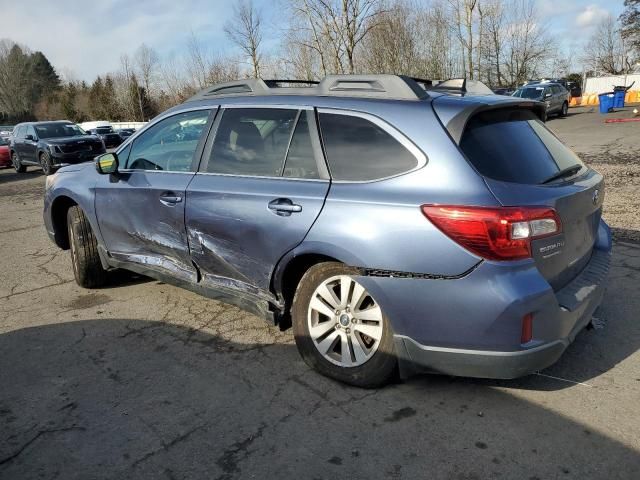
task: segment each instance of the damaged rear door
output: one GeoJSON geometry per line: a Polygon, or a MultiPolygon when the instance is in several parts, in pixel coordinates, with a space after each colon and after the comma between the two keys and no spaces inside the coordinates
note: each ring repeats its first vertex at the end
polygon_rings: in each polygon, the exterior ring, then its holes
{"type": "Polygon", "coordinates": [[[100,231],[109,252],[114,259],[141,273],[168,275],[184,282],[195,283],[198,277],[191,262],[184,222],[185,202],[185,191],[195,172],[213,113],[211,108],[178,113],[162,119],[142,132],[133,142],[118,154],[120,167],[117,175],[101,176],[96,188],[95,204],[100,231]]]}
{"type": "Polygon", "coordinates": [[[277,303],[269,290],[271,275],[278,261],[303,240],[322,208],[330,183],[318,136],[313,107],[271,107],[251,108],[232,105],[225,107],[218,116],[213,127],[215,134],[209,139],[200,169],[187,189],[186,226],[193,260],[201,270],[203,285],[249,299],[258,304],[262,301],[277,303]]]}

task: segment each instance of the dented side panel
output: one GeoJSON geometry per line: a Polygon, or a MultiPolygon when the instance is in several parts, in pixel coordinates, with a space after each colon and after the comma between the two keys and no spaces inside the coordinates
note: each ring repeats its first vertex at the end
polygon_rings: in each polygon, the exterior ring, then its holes
{"type": "Polygon", "coordinates": [[[120,174],[116,177],[104,175],[98,178],[95,201],[98,222],[105,246],[113,258],[124,262],[141,264],[154,271],[166,271],[185,281],[197,282],[197,275],[190,258],[186,232],[184,226],[185,190],[194,173],[177,173],[146,171],[134,171],[120,174]],[[163,204],[161,197],[170,191],[177,196],[182,200],[172,205],[163,204]]]}
{"type": "Polygon", "coordinates": [[[217,284],[229,289],[235,289],[239,293],[270,300],[275,303],[275,299],[269,290],[272,273],[279,260],[302,241],[322,210],[329,187],[329,181],[309,181],[280,178],[257,178],[225,175],[197,174],[188,188],[185,219],[192,259],[201,271],[204,280],[212,286],[217,284]],[[269,208],[269,203],[278,199],[287,199],[301,208],[299,212],[278,212],[269,208]]]}

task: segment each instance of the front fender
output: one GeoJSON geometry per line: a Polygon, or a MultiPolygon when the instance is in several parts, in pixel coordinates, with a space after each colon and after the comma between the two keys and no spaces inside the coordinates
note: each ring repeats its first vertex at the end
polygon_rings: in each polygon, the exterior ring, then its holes
{"type": "Polygon", "coordinates": [[[96,181],[90,171],[96,172],[88,163],[80,168],[64,168],[54,175],[47,177],[44,201],[43,218],[46,229],[51,239],[62,248],[65,242],[60,242],[60,238],[66,236],[66,215],[69,204],[76,204],[82,209],[89,222],[100,247],[103,248],[104,244],[98,225],[95,209],[95,187],[96,181]]]}

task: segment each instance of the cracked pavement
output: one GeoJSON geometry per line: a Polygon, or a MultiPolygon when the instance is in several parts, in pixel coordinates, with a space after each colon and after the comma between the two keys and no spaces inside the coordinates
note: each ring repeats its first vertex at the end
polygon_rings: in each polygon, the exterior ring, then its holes
{"type": "MultiPolygon", "coordinates": [[[[558,363],[540,374],[513,381],[491,381],[426,375],[378,390],[362,390],[338,384],[311,371],[299,357],[290,332],[282,332],[235,307],[198,296],[163,283],[121,273],[113,275],[109,287],[86,291],[74,283],[68,252],[60,252],[47,238],[41,219],[43,176],[32,168],[26,176],[0,170],[0,388],[0,479],[99,479],[376,478],[482,479],[487,478],[557,479],[572,478],[640,478],[640,353],[640,245],[630,235],[616,241],[608,293],[598,314],[598,328],[582,332],[558,363]]],[[[548,124],[570,140],[581,131],[574,123],[596,121],[577,114],[548,124]]],[[[593,145],[609,145],[621,132],[598,127],[601,140],[593,145]]],[[[639,199],[640,191],[634,183],[623,187],[639,199]]],[[[635,224],[616,224],[612,226],[634,232],[635,224]]],[[[616,195],[615,186],[608,189],[607,201],[616,195]]]]}

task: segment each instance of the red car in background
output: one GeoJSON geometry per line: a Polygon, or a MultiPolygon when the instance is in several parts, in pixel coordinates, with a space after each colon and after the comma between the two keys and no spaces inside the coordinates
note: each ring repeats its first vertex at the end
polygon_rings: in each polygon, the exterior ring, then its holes
{"type": "Polygon", "coordinates": [[[12,165],[9,150],[8,140],[3,137],[0,137],[0,168],[4,168],[13,166],[12,165]]]}

